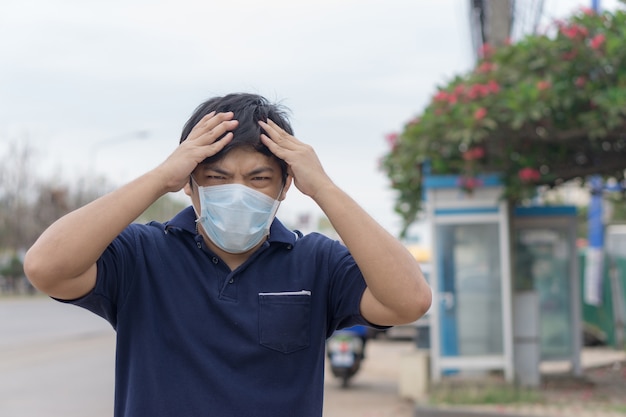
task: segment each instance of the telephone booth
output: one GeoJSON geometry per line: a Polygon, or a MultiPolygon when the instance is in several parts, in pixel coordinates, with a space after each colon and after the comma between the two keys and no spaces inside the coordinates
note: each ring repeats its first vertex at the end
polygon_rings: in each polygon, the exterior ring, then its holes
{"type": "Polygon", "coordinates": [[[511,270],[509,240],[509,207],[501,197],[502,189],[497,176],[484,176],[477,179],[481,184],[470,193],[459,189],[458,176],[427,176],[424,180],[426,210],[431,227],[432,251],[432,263],[431,286],[433,290],[433,304],[431,308],[431,377],[436,383],[445,375],[463,373],[473,374],[498,370],[502,371],[507,381],[512,381],[514,377],[512,322],[512,305],[511,270]]]}
{"type": "MultiPolygon", "coordinates": [[[[582,345],[581,302],[577,249],[575,244],[577,216],[575,206],[532,206],[515,208],[513,221],[514,235],[514,293],[533,291],[537,299],[539,321],[538,332],[538,351],[541,362],[569,362],[572,373],[579,376],[582,372],[580,360],[582,345]]],[[[528,323],[527,314],[519,322],[528,323]]]]}

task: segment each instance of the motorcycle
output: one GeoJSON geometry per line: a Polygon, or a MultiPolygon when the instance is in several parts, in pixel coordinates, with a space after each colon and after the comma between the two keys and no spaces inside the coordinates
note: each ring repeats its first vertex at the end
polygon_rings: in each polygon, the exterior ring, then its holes
{"type": "Polygon", "coordinates": [[[355,330],[349,328],[347,329],[335,331],[327,341],[327,357],[328,355],[331,371],[334,376],[341,379],[341,384],[342,388],[348,388],[349,380],[359,371],[364,355],[364,337],[355,330]]]}

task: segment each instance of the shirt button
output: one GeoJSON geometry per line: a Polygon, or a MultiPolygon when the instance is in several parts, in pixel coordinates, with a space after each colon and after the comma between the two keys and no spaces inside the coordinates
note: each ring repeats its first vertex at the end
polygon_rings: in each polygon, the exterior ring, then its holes
{"type": "Polygon", "coordinates": [[[199,248],[203,247],[202,246],[200,242],[197,242],[197,247],[199,248]]]}
{"type": "Polygon", "coordinates": [[[219,259],[217,257],[213,257],[212,260],[212,261],[214,264],[218,264],[219,263],[219,259]]]}
{"type": "Polygon", "coordinates": [[[229,281],[230,284],[233,284],[234,283],[234,279],[232,277],[229,281]]]}

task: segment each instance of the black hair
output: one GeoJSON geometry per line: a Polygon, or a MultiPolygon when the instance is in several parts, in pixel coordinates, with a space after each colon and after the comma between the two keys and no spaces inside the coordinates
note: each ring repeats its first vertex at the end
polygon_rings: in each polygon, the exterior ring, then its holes
{"type": "Polygon", "coordinates": [[[288,109],[281,105],[272,103],[265,98],[259,95],[247,93],[235,93],[219,97],[211,98],[197,107],[184,126],[181,135],[180,143],[186,140],[194,126],[206,115],[214,111],[219,113],[233,111],[235,119],[239,122],[237,127],[233,131],[233,139],[217,154],[206,159],[201,163],[211,163],[222,159],[230,150],[240,147],[249,147],[267,156],[275,158],[281,167],[283,183],[287,180],[287,164],[281,159],[277,157],[261,142],[260,137],[262,130],[257,121],[261,120],[267,122],[268,117],[289,134],[293,135],[293,131],[287,116],[288,109]]]}

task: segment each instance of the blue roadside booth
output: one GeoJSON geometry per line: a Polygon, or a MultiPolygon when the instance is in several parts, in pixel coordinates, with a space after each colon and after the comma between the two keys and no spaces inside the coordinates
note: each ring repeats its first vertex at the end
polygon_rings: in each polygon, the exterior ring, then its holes
{"type": "Polygon", "coordinates": [[[431,176],[424,177],[426,215],[431,229],[433,305],[431,311],[430,363],[432,381],[437,382],[448,375],[471,374],[501,371],[506,381],[517,381],[527,385],[539,385],[539,362],[549,360],[570,361],[572,372],[580,374],[580,332],[579,283],[576,270],[575,233],[576,212],[574,208],[511,207],[501,198],[503,189],[497,175],[479,177],[480,185],[470,193],[459,189],[459,176],[431,176]]]}

